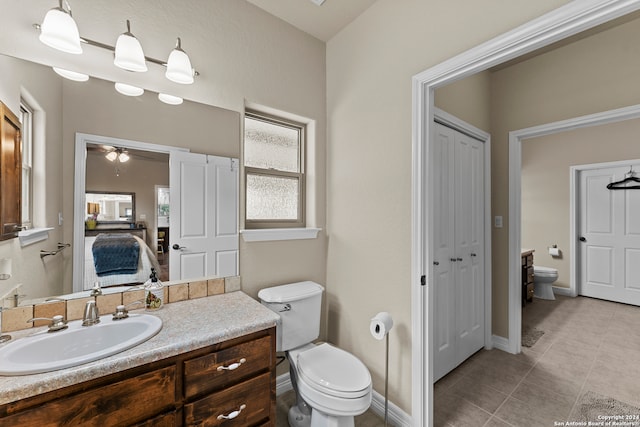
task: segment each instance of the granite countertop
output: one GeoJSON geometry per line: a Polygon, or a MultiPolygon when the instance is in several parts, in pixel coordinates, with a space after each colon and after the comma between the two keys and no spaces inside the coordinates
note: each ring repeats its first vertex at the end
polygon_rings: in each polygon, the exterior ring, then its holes
{"type": "MultiPolygon", "coordinates": [[[[163,327],[159,333],[147,341],[133,348],[100,360],[61,370],[38,374],[19,376],[0,376],[0,404],[4,404],[104,376],[138,366],[177,355],[275,326],[278,315],[241,291],[168,304],[158,311],[131,310],[131,313],[148,313],[160,317],[163,321],[163,327]]],[[[46,329],[46,326],[12,333],[14,340],[46,329]]],[[[1,345],[11,345],[13,340],[1,345]]]]}

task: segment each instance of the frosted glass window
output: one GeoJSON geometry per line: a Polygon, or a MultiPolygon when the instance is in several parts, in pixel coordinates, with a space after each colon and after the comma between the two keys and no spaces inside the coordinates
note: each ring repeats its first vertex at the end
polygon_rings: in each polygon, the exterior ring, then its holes
{"type": "Polygon", "coordinates": [[[289,178],[255,175],[247,175],[247,219],[254,220],[270,220],[274,219],[285,220],[296,220],[298,217],[298,207],[299,187],[297,178],[289,178]]]}
{"type": "Polygon", "coordinates": [[[282,171],[295,172],[299,172],[300,155],[299,154],[300,129],[248,117],[245,121],[245,166],[266,169],[274,169],[282,171]]]}
{"type": "Polygon", "coordinates": [[[254,112],[247,112],[244,121],[245,206],[245,227],[254,228],[304,227],[304,135],[305,126],[299,124],[254,112]]]}

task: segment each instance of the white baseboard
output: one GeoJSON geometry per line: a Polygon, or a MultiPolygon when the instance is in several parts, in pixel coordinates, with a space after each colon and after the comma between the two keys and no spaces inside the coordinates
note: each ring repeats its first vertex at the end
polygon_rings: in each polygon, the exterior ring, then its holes
{"type": "MultiPolygon", "coordinates": [[[[396,405],[389,401],[388,404],[388,412],[387,419],[389,426],[408,427],[412,425],[412,419],[410,415],[405,412],[396,405]]],[[[384,419],[385,401],[384,396],[373,389],[372,398],[372,402],[370,408],[375,414],[384,419]]],[[[293,389],[289,374],[289,372],[276,377],[276,396],[279,396],[284,393],[293,389]]]]}
{"type": "Polygon", "coordinates": [[[501,336],[493,335],[492,337],[493,347],[500,350],[507,352],[510,352],[509,339],[506,338],[501,336]]]}
{"type": "Polygon", "coordinates": [[[577,296],[575,292],[575,291],[570,288],[561,287],[557,287],[553,286],[553,290],[554,294],[562,295],[564,296],[575,297],[577,296]]]}

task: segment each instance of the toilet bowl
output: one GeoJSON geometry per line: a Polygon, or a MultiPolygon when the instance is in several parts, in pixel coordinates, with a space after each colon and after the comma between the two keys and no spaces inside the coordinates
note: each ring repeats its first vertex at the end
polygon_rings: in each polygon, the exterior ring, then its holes
{"type": "Polygon", "coordinates": [[[534,297],[547,300],[556,300],[553,291],[553,284],[558,278],[558,270],[553,268],[534,265],[534,297]]]}
{"type": "Polygon", "coordinates": [[[290,364],[290,374],[292,385],[296,394],[296,404],[290,408],[288,416],[290,427],[354,427],[354,416],[362,414],[369,408],[372,398],[372,383],[370,373],[364,364],[352,354],[326,343],[316,345],[312,343],[319,335],[321,296],[324,288],[316,283],[307,281],[261,289],[258,295],[262,304],[279,314],[280,318],[276,326],[276,351],[285,352],[290,364]]]}

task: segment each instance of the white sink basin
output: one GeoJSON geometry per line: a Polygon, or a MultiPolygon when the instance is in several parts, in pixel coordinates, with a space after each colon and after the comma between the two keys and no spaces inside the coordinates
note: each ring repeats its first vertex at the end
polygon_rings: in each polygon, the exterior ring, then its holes
{"type": "Polygon", "coordinates": [[[0,375],[12,376],[41,373],[75,366],[104,358],[131,348],[142,343],[157,334],[162,329],[162,319],[152,315],[131,313],[128,318],[114,321],[111,315],[100,316],[101,323],[91,326],[81,326],[82,321],[73,321],[68,323],[68,329],[49,333],[45,330],[36,334],[10,342],[0,348],[0,375]]]}

